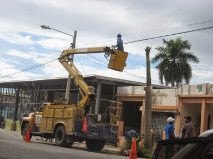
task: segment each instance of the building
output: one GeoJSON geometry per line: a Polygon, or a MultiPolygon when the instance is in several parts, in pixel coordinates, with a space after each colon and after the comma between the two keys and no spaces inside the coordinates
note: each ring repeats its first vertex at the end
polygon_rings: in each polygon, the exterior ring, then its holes
{"type": "MultiPolygon", "coordinates": [[[[145,93],[144,86],[128,86],[126,87],[119,87],[117,93],[117,100],[123,103],[123,115],[122,119],[124,123],[123,124],[123,135],[128,131],[132,129],[136,130],[139,134],[143,135],[144,133],[144,121],[143,109],[145,101],[145,93]]],[[[176,90],[162,86],[157,86],[153,85],[152,88],[152,127],[157,138],[161,138],[162,132],[163,132],[165,123],[168,116],[172,116],[175,117],[177,113],[177,101],[175,96],[176,90]]]]}
{"type": "MultiPolygon", "coordinates": [[[[157,88],[153,87],[152,92],[152,128],[157,138],[161,138],[166,123],[166,119],[170,116],[175,117],[175,132],[177,137],[181,134],[181,130],[185,120],[184,117],[187,116],[191,116],[193,122],[196,129],[196,135],[198,135],[206,130],[213,128],[213,84],[203,83],[205,84],[191,85],[181,85],[177,88],[167,88],[163,87],[161,88],[157,88]]],[[[125,87],[119,87],[117,93],[117,100],[123,102],[123,115],[122,119],[124,123],[123,129],[124,133],[130,129],[134,129],[142,135],[144,130],[143,106],[145,101],[145,95],[144,86],[129,86],[125,87]]]]}
{"type": "MultiPolygon", "coordinates": [[[[23,113],[28,113],[34,111],[34,108],[38,109],[42,103],[47,102],[60,102],[64,100],[67,81],[67,78],[61,78],[59,79],[52,79],[32,81],[28,81],[8,82],[0,83],[0,116],[7,118],[17,118],[21,117],[23,113]]],[[[106,105],[107,100],[116,100],[117,87],[124,86],[135,85],[145,85],[142,83],[132,81],[106,77],[93,75],[95,76],[89,76],[85,77],[85,81],[89,86],[93,86],[95,88],[96,98],[96,103],[91,107],[91,112],[96,114],[103,113],[104,109],[104,105],[106,105]]],[[[71,103],[77,103],[79,96],[79,92],[78,88],[74,84],[72,79],[71,83],[71,87],[70,92],[71,96],[71,103]]]]}
{"type": "MultiPolygon", "coordinates": [[[[184,122],[184,116],[191,116],[196,129],[196,133],[197,135],[208,129],[213,128],[213,84],[203,83],[205,84],[191,85],[180,85],[177,89],[156,85],[152,85],[152,128],[156,137],[160,139],[162,136],[167,117],[171,116],[175,118],[175,132],[177,136],[179,136],[184,122]]],[[[117,101],[122,102],[122,108],[119,114],[119,135],[126,135],[124,134],[132,128],[142,135],[144,134],[144,123],[143,106],[145,102],[145,84],[143,83],[100,76],[89,76],[84,78],[87,84],[95,88],[96,98],[96,103],[91,107],[90,114],[104,114],[107,108],[107,101],[117,101]]],[[[7,118],[17,118],[21,117],[23,113],[28,113],[39,107],[44,102],[60,102],[64,100],[67,78],[55,79],[32,81],[8,82],[0,83],[0,116],[7,118]]],[[[72,103],[77,103],[79,96],[79,90],[71,81],[72,85],[70,90],[72,103]]]]}
{"type": "Polygon", "coordinates": [[[184,116],[191,116],[191,117],[196,129],[197,135],[209,129],[213,129],[213,84],[205,83],[204,84],[192,85],[181,85],[178,89],[178,96],[177,94],[178,102],[178,115],[176,119],[176,133],[179,134],[181,130],[181,126],[183,125],[184,121],[184,116]]]}

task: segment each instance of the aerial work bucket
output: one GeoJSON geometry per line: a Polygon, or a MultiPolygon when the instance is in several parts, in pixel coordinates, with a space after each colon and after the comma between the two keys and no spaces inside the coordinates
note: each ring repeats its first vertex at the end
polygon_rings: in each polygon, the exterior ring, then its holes
{"type": "Polygon", "coordinates": [[[128,54],[127,52],[122,51],[118,50],[114,50],[114,53],[111,53],[108,65],[108,68],[118,71],[121,71],[121,73],[126,65],[126,61],[128,54]]]}

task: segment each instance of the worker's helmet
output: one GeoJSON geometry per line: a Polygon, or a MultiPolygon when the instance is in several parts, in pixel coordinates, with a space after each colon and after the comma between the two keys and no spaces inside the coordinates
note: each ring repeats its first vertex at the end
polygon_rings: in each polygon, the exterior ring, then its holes
{"type": "Polygon", "coordinates": [[[167,118],[167,120],[168,124],[169,122],[173,122],[175,120],[171,117],[167,118]]]}
{"type": "Polygon", "coordinates": [[[123,37],[122,36],[120,33],[116,36],[119,38],[123,37]]]}

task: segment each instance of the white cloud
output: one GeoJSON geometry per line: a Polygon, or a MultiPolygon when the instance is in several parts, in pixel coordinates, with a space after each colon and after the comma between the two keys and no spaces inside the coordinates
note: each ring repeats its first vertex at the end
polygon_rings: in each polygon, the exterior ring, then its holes
{"type": "MultiPolygon", "coordinates": [[[[119,1],[107,0],[48,0],[44,1],[40,0],[14,0],[12,1],[2,1],[0,8],[0,39],[13,46],[2,48],[1,53],[5,52],[10,56],[17,57],[17,62],[24,63],[31,61],[35,64],[42,64],[57,58],[60,54],[62,49],[69,47],[73,38],[56,32],[52,30],[41,30],[40,25],[45,24],[68,33],[73,34],[74,29],[78,31],[77,38],[77,47],[90,47],[112,45],[116,43],[116,33],[122,33],[125,42],[172,33],[204,26],[200,25],[189,26],[188,24],[212,19],[212,13],[213,1],[208,0],[206,1],[199,0],[195,1],[190,0],[186,2],[182,0],[177,1],[163,0],[165,1],[142,0],[123,0],[119,1]],[[29,51],[19,51],[23,50],[22,46],[29,46],[29,51]]],[[[192,49],[201,60],[199,66],[193,64],[193,78],[192,82],[198,82],[212,81],[211,77],[213,70],[206,70],[205,68],[211,68],[213,55],[212,53],[212,30],[182,35],[183,39],[189,40],[192,44],[192,49]],[[204,68],[200,66],[206,64],[204,68]]],[[[151,46],[151,59],[156,53],[155,48],[163,43],[160,38],[155,40],[145,41],[138,43],[123,45],[130,54],[139,55],[139,58],[145,58],[145,46],[151,46]]],[[[66,76],[67,72],[63,68],[57,60],[40,68],[42,73],[35,76],[41,78],[66,76]]],[[[124,78],[128,77],[138,80],[136,76],[129,77],[124,73],[119,73],[105,69],[101,69],[97,66],[96,68],[87,66],[88,72],[92,72],[104,75],[111,75],[124,78]]],[[[19,69],[12,65],[7,56],[8,63],[3,63],[1,66],[2,70],[8,70],[3,73],[19,71],[19,69]]],[[[127,70],[133,73],[144,77],[146,69],[141,67],[141,63],[138,63],[137,69],[129,70],[127,66],[127,70]]],[[[34,73],[29,72],[24,72],[22,77],[35,79],[34,73]]],[[[154,68],[154,79],[158,80],[157,76],[157,72],[154,68]]],[[[212,25],[213,23],[208,23],[205,25],[212,25]]],[[[174,38],[174,37],[165,38],[167,39],[174,38]]],[[[0,61],[3,62],[3,56],[0,61]]]]}
{"type": "Polygon", "coordinates": [[[52,49],[61,50],[67,48],[69,46],[69,42],[61,39],[42,39],[42,40],[35,42],[37,43],[43,47],[43,48],[48,49],[52,49]]]}
{"type": "Polygon", "coordinates": [[[27,63],[27,61],[31,61],[30,60],[38,64],[42,64],[53,60],[58,58],[56,57],[59,57],[60,53],[54,52],[43,53],[39,52],[33,51],[26,52],[17,50],[8,50],[8,51],[4,53],[8,55],[15,57],[14,56],[18,58],[17,60],[24,61],[24,63],[27,63]]]}
{"type": "Polygon", "coordinates": [[[67,71],[66,71],[60,63],[56,60],[56,61],[50,63],[46,65],[42,68],[42,70],[44,73],[44,77],[46,78],[50,78],[63,77],[67,77],[68,75],[67,71]]]}
{"type": "Polygon", "coordinates": [[[5,53],[9,55],[18,57],[26,59],[32,59],[36,57],[36,55],[30,52],[26,52],[15,50],[9,50],[5,53]]]}
{"type": "Polygon", "coordinates": [[[27,35],[28,36],[23,36],[16,33],[0,33],[0,39],[4,40],[5,41],[13,44],[30,45],[34,44],[34,43],[31,38],[31,36],[27,35]]]}
{"type": "Polygon", "coordinates": [[[0,82],[3,81],[8,81],[9,80],[10,81],[11,80],[11,76],[8,76],[15,73],[19,71],[19,70],[14,67],[14,66],[4,62],[0,61],[0,64],[1,68],[4,68],[2,69],[0,69],[0,82]]]}

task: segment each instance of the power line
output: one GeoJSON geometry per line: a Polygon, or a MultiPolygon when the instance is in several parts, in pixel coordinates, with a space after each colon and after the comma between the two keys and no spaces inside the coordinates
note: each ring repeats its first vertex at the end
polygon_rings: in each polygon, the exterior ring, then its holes
{"type": "Polygon", "coordinates": [[[172,36],[177,35],[189,33],[199,31],[213,29],[213,26],[208,26],[210,27],[207,27],[196,29],[185,31],[174,33],[163,35],[153,37],[149,38],[143,38],[145,39],[136,40],[123,43],[126,44],[134,43],[144,41],[156,39],[161,38],[172,36]]]}
{"type": "Polygon", "coordinates": [[[213,21],[213,20],[206,20],[202,21],[193,23],[187,25],[186,27],[188,27],[196,25],[200,25],[208,23],[212,23],[213,21]]]}
{"type": "MultiPolygon", "coordinates": [[[[93,58],[96,59],[96,60],[101,62],[102,65],[103,63],[107,65],[107,63],[98,58],[94,57],[95,56],[89,55],[93,58]]],[[[108,60],[108,59],[107,58],[107,60],[108,60]]]]}
{"type": "Polygon", "coordinates": [[[0,78],[4,78],[13,76],[14,75],[20,74],[21,73],[26,72],[30,70],[35,69],[35,68],[43,66],[52,62],[58,59],[59,58],[55,59],[54,59],[50,61],[46,62],[42,64],[35,65],[31,67],[25,69],[21,71],[11,74],[0,76],[0,78]]]}
{"type": "MultiPolygon", "coordinates": [[[[138,78],[145,79],[147,78],[139,75],[136,75],[136,74],[126,71],[127,70],[122,71],[130,75],[131,76],[137,77],[138,78]]],[[[95,62],[101,65],[108,64],[107,63],[91,55],[90,54],[91,57],[101,62],[102,63],[95,62]],[[105,64],[103,64],[103,63],[104,63],[105,64]]],[[[151,81],[155,81],[160,83],[161,82],[157,80],[153,80],[151,81]]],[[[88,59],[91,61],[93,60],[88,59]]]]}
{"type": "Polygon", "coordinates": [[[76,58],[81,66],[84,73],[86,74],[86,72],[82,63],[81,62],[80,58],[78,58],[80,57],[76,58]]]}
{"type": "MultiPolygon", "coordinates": [[[[212,23],[213,21],[213,20],[209,19],[211,20],[205,20],[192,23],[187,24],[186,26],[174,28],[176,29],[180,29],[188,27],[201,25],[209,23],[212,23]]],[[[88,45],[94,44],[95,45],[96,44],[96,46],[98,42],[100,46],[103,46],[103,39],[102,42],[97,40],[96,41],[95,43],[95,41],[88,43],[88,42],[83,44],[85,45],[83,46],[88,45]]],[[[111,39],[104,39],[105,42],[110,43],[110,41],[113,39],[109,38],[111,39]]],[[[108,44],[111,45],[113,44],[108,44]]]]}
{"type": "MultiPolygon", "coordinates": [[[[213,26],[209,26],[209,27],[200,28],[191,30],[185,31],[174,33],[164,35],[152,37],[150,38],[146,38],[138,40],[137,40],[126,42],[123,44],[127,44],[134,43],[144,41],[156,39],[160,38],[164,38],[165,37],[177,35],[189,33],[199,31],[213,29],[213,26]]],[[[47,64],[52,62],[58,59],[54,59],[50,61],[45,63],[33,66],[22,71],[18,72],[8,75],[0,76],[0,78],[10,77],[11,76],[25,72],[31,70],[35,68],[40,67],[47,64]]],[[[100,61],[100,59],[96,58],[95,59],[100,61]]]]}

